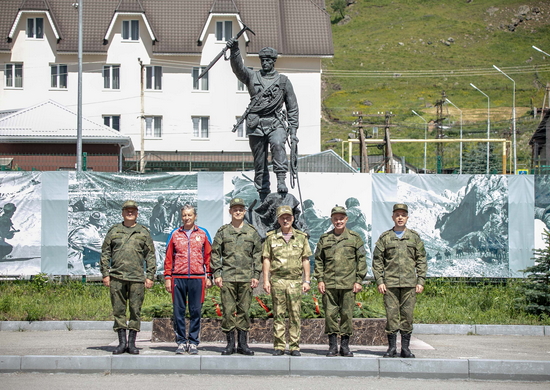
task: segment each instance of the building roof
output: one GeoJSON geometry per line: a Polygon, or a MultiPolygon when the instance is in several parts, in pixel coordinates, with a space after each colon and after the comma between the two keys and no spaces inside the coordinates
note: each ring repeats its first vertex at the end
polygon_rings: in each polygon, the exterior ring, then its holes
{"type": "MultiPolygon", "coordinates": [[[[325,10],[325,0],[272,0],[268,1],[248,0],[95,0],[83,2],[83,53],[107,53],[108,45],[104,44],[105,35],[117,14],[122,12],[141,13],[154,32],[154,44],[152,48],[154,54],[178,54],[199,55],[202,50],[198,40],[211,14],[234,14],[257,34],[251,37],[246,49],[249,54],[258,53],[260,49],[266,46],[275,47],[282,56],[332,56],[334,52],[332,41],[330,17],[325,10]]],[[[0,51],[9,51],[12,44],[8,38],[21,10],[49,12],[59,36],[57,47],[58,52],[76,53],[78,49],[78,12],[71,2],[63,0],[2,0],[2,9],[0,13],[0,51]]]]}
{"type": "Polygon", "coordinates": [[[333,150],[329,149],[322,152],[309,155],[298,158],[298,172],[322,172],[357,173],[357,171],[343,159],[333,150]]]}
{"type": "MultiPolygon", "coordinates": [[[[56,102],[50,100],[31,107],[14,112],[9,115],[0,118],[0,143],[77,143],[77,114],[56,102]]],[[[134,148],[130,137],[126,136],[115,130],[102,124],[98,124],[88,119],[82,118],[82,141],[86,144],[116,144],[124,147],[123,151],[125,156],[133,155],[134,148]]]]}

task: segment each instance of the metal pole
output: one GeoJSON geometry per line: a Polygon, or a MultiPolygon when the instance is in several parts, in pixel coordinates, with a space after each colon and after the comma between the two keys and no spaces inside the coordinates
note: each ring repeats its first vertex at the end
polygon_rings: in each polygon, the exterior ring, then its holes
{"type": "MultiPolygon", "coordinates": [[[[445,100],[452,105],[458,110],[460,111],[460,139],[464,138],[463,137],[463,113],[461,109],[460,109],[453,103],[448,99],[445,100]]],[[[462,174],[462,170],[463,160],[462,161],[463,153],[463,144],[461,140],[460,145],[460,159],[459,170],[459,174],[462,174]]]]}
{"type": "Polygon", "coordinates": [[[77,148],[76,153],[77,157],[76,166],[77,172],[82,172],[82,65],[83,37],[82,39],[83,29],[82,23],[83,21],[83,0],[79,0],[77,4],[78,10],[78,87],[77,110],[77,148]]]}
{"type": "Polygon", "coordinates": [[[493,65],[494,68],[501,73],[506,77],[513,82],[513,103],[512,120],[513,142],[513,166],[514,170],[513,174],[516,174],[517,170],[517,165],[516,142],[516,114],[515,101],[516,85],[515,81],[495,65],[493,65]]]}
{"type": "Polygon", "coordinates": [[[427,124],[428,122],[414,110],[412,110],[413,113],[420,118],[425,122],[425,131],[424,154],[424,174],[426,174],[427,164],[427,141],[426,143],[427,137],[427,124]]]}
{"type": "MultiPolygon", "coordinates": [[[[470,86],[477,90],[485,96],[487,97],[488,101],[488,106],[487,131],[487,140],[491,139],[490,138],[490,97],[470,82],[470,86]]],[[[489,174],[489,169],[490,157],[489,159],[490,151],[490,142],[487,142],[487,156],[486,169],[486,173],[489,174]]]]}

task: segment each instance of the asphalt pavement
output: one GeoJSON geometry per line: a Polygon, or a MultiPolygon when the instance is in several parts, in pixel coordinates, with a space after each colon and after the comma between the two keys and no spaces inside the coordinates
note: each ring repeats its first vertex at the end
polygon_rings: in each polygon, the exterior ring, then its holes
{"type": "Polygon", "coordinates": [[[428,325],[416,325],[417,330],[411,341],[411,349],[417,359],[381,358],[387,346],[370,346],[352,345],[353,358],[336,357],[330,358],[325,357],[327,345],[301,345],[302,357],[291,357],[287,354],[281,357],[271,357],[272,346],[267,344],[250,344],[256,355],[252,357],[238,355],[220,356],[224,344],[207,342],[199,344],[199,356],[175,355],[176,343],[151,343],[151,323],[144,323],[136,344],[140,351],[139,355],[111,355],[118,342],[116,333],[111,330],[112,322],[0,322],[0,372],[7,373],[45,372],[50,373],[106,373],[256,375],[347,376],[390,378],[401,378],[479,380],[550,381],[550,327],[504,326],[428,325]]]}

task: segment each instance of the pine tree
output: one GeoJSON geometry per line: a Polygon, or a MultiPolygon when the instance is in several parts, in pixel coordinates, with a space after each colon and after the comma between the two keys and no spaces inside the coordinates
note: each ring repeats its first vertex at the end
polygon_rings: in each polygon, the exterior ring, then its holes
{"type": "Polygon", "coordinates": [[[521,272],[528,273],[527,277],[523,282],[521,286],[521,291],[525,294],[521,306],[526,312],[541,316],[550,315],[550,230],[544,230],[546,248],[535,250],[535,265],[527,268],[521,272]]]}
{"type": "MultiPolygon", "coordinates": [[[[487,174],[487,148],[486,143],[478,143],[477,146],[471,146],[465,150],[463,160],[463,168],[462,172],[466,174],[487,174]]],[[[489,173],[500,173],[502,168],[502,164],[493,152],[494,148],[493,144],[490,144],[489,165],[489,173]]]]}

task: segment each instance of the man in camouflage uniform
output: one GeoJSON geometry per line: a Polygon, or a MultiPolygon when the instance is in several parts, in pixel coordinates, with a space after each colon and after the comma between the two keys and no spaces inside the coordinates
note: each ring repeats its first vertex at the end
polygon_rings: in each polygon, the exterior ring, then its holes
{"type": "Polygon", "coordinates": [[[103,243],[100,264],[100,270],[103,277],[103,284],[110,288],[111,302],[113,307],[114,321],[113,330],[118,333],[119,344],[112,354],[121,354],[125,352],[132,354],[140,354],[135,345],[136,336],[140,329],[140,313],[144,298],[144,289],[152,287],[156,269],[155,251],[153,242],[148,229],[136,222],[138,215],[138,204],[132,200],[128,200],[123,204],[122,209],[123,222],[112,226],[106,236],[103,243]],[[128,324],[126,314],[128,302],[130,317],[128,324]],[[126,340],[126,332],[129,328],[128,340],[126,340]],[[146,265],[145,276],[144,273],[144,261],[146,265]]]}
{"type": "Polygon", "coordinates": [[[223,311],[222,324],[222,330],[227,336],[227,347],[222,351],[222,355],[232,355],[235,350],[235,329],[237,329],[238,339],[238,345],[237,352],[246,355],[254,355],[253,351],[248,347],[247,338],[250,325],[249,312],[252,296],[252,289],[259,285],[259,278],[262,267],[261,258],[262,245],[260,236],[253,226],[243,221],[246,211],[244,200],[238,197],[231,200],[229,211],[232,218],[230,223],[222,226],[216,233],[212,247],[211,264],[215,284],[220,288],[223,311]]]}
{"type": "Polygon", "coordinates": [[[310,268],[309,257],[312,253],[308,243],[307,234],[292,227],[294,219],[291,207],[285,205],[277,208],[276,214],[280,229],[268,232],[263,248],[263,268],[264,290],[272,295],[273,309],[274,356],[284,355],[286,345],[285,334],[285,318],[288,311],[289,323],[289,350],[291,356],[301,356],[299,344],[301,322],[300,318],[301,310],[301,294],[310,290],[310,268]]]}
{"type": "Polygon", "coordinates": [[[333,357],[338,355],[337,334],[341,335],[340,350],[340,356],[353,357],[353,353],[349,350],[349,339],[353,332],[353,326],[352,321],[355,302],[355,294],[363,289],[361,283],[367,274],[367,269],[364,243],[359,234],[346,228],[348,219],[346,209],[340,206],[336,206],[331,211],[331,220],[335,229],[323,234],[320,238],[316,248],[315,259],[315,276],[318,281],[318,288],[323,297],[323,303],[325,314],[325,332],[329,339],[329,350],[326,356],[333,357]]]}
{"type": "Polygon", "coordinates": [[[389,343],[389,347],[384,357],[393,357],[397,356],[396,348],[397,332],[401,332],[401,357],[408,358],[415,358],[409,348],[413,324],[413,315],[416,298],[416,294],[422,293],[427,271],[426,253],[423,242],[416,231],[405,228],[408,220],[408,206],[404,204],[394,204],[392,218],[395,227],[383,233],[375,244],[372,266],[375,280],[377,284],[379,292],[384,295],[384,304],[386,309],[387,321],[386,331],[389,343]]]}

